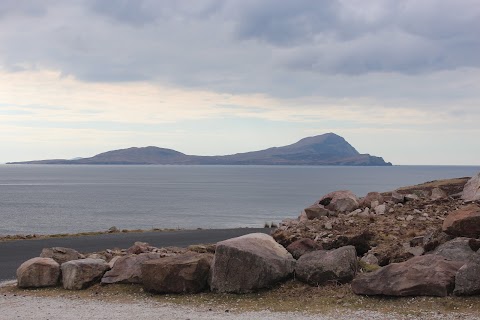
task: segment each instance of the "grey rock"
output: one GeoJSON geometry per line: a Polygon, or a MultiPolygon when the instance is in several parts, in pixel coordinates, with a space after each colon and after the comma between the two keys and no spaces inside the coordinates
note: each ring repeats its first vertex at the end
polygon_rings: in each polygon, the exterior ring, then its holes
{"type": "Polygon", "coordinates": [[[444,257],[450,260],[457,261],[466,261],[476,252],[471,249],[470,244],[471,238],[459,237],[452,240],[446,242],[440,245],[434,250],[432,254],[439,255],[444,257]]]}
{"type": "Polygon", "coordinates": [[[20,265],[16,272],[17,280],[17,286],[21,288],[33,288],[54,286],[58,285],[60,278],[60,266],[55,260],[48,258],[36,257],[26,261],[20,265]]]}
{"type": "Polygon", "coordinates": [[[480,172],[467,181],[462,192],[461,198],[465,201],[468,202],[480,200],[480,172]]]}
{"type": "Polygon", "coordinates": [[[73,260],[66,262],[61,265],[63,288],[69,290],[80,290],[88,287],[101,279],[105,272],[110,268],[107,262],[102,259],[96,259],[86,258],[88,259],[73,260]]]}
{"type": "Polygon", "coordinates": [[[287,278],[294,272],[295,261],[291,254],[283,247],[276,242],[271,236],[264,234],[254,233],[243,236],[223,241],[217,243],[216,250],[212,266],[211,279],[211,290],[219,292],[245,293],[272,286],[278,282],[287,278]]]}
{"type": "Polygon", "coordinates": [[[300,257],[297,263],[295,270],[296,278],[311,285],[322,285],[331,282],[347,283],[353,279],[358,269],[358,262],[355,247],[353,246],[346,246],[340,248],[328,251],[321,250],[308,253],[300,257]]]}
{"type": "Polygon", "coordinates": [[[455,282],[454,295],[473,295],[480,294],[480,252],[477,252],[470,256],[470,257],[466,264],[463,265],[458,271],[456,275],[455,282]]]}

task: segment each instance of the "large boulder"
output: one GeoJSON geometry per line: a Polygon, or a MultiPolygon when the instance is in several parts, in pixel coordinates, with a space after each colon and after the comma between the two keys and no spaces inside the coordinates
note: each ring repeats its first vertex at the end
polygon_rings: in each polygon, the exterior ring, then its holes
{"type": "Polygon", "coordinates": [[[464,187],[461,197],[464,201],[475,201],[480,200],[480,171],[478,174],[474,176],[469,180],[467,182],[464,187]]]}
{"type": "Polygon", "coordinates": [[[295,261],[289,252],[274,240],[271,236],[260,233],[254,233],[223,241],[217,243],[216,250],[212,266],[211,282],[210,284],[213,291],[223,292],[242,293],[251,292],[263,288],[269,287],[282,280],[289,277],[294,272],[295,261]]]}
{"type": "Polygon", "coordinates": [[[70,248],[58,247],[54,247],[50,248],[44,248],[39,256],[45,258],[50,258],[56,261],[60,265],[67,261],[76,260],[84,258],[82,254],[75,250],[70,248]]]}
{"type": "Polygon", "coordinates": [[[480,234],[480,206],[474,204],[470,204],[452,212],[447,216],[443,223],[442,228],[445,233],[455,236],[477,238],[480,234]]]}
{"type": "Polygon", "coordinates": [[[342,190],[338,191],[335,191],[327,194],[322,197],[317,203],[317,204],[325,206],[329,210],[341,212],[350,212],[356,210],[359,206],[359,199],[355,194],[350,191],[346,190],[342,190]]]}
{"type": "Polygon", "coordinates": [[[347,283],[353,279],[358,269],[358,262],[355,247],[351,246],[346,246],[340,248],[328,251],[322,250],[308,253],[301,256],[297,262],[295,273],[297,279],[312,285],[322,285],[331,282],[347,283]]]}
{"type": "Polygon", "coordinates": [[[106,272],[101,280],[101,284],[122,283],[142,283],[141,272],[141,264],[149,260],[162,258],[160,253],[144,253],[136,255],[129,255],[118,258],[113,265],[112,269],[106,272]]]}
{"type": "Polygon", "coordinates": [[[457,261],[466,261],[476,252],[470,248],[470,243],[472,239],[463,237],[459,237],[449,241],[437,247],[433,252],[433,254],[442,256],[450,260],[457,261]]]}
{"type": "Polygon", "coordinates": [[[393,263],[373,272],[360,275],[352,281],[352,289],[355,294],[368,295],[407,296],[446,296],[453,291],[455,283],[455,276],[457,272],[463,264],[463,262],[452,261],[437,255],[426,255],[412,258],[407,261],[399,263],[393,263]]]}
{"type": "Polygon", "coordinates": [[[103,259],[99,259],[85,258],[87,259],[73,260],[66,262],[61,265],[62,277],[62,281],[64,289],[73,290],[80,290],[88,287],[101,279],[105,272],[110,268],[107,262],[103,259]]]}
{"type": "Polygon", "coordinates": [[[142,272],[142,276],[143,286],[146,291],[161,293],[195,293],[200,292],[206,289],[208,285],[209,272],[213,258],[213,254],[204,254],[189,252],[184,254],[147,261],[143,263],[141,268],[142,272]]]}
{"type": "Polygon", "coordinates": [[[455,284],[454,295],[475,295],[480,293],[480,276],[479,278],[480,270],[480,252],[475,252],[469,259],[458,271],[455,280],[455,284]]]}
{"type": "Polygon", "coordinates": [[[60,266],[55,260],[48,258],[37,257],[26,261],[20,265],[16,272],[17,279],[17,283],[18,287],[23,288],[31,288],[55,286],[59,283],[60,275],[60,266]]]}
{"type": "Polygon", "coordinates": [[[361,205],[374,209],[375,205],[373,206],[372,207],[372,202],[377,205],[383,204],[384,203],[384,199],[382,195],[378,192],[369,192],[361,201],[361,205]]]}
{"type": "Polygon", "coordinates": [[[322,246],[311,239],[307,238],[302,238],[292,243],[286,248],[288,252],[290,252],[295,259],[299,259],[303,254],[313,251],[320,250],[322,249],[322,246]]]}

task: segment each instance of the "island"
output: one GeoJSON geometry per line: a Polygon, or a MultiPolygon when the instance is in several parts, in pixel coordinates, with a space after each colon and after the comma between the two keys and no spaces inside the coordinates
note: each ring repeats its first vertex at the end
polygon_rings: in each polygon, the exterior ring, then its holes
{"type": "Polygon", "coordinates": [[[154,165],[158,164],[167,165],[328,165],[351,166],[392,166],[391,162],[385,162],[382,157],[374,156],[367,154],[361,154],[342,137],[332,132],[320,135],[304,138],[293,144],[280,147],[273,147],[264,150],[217,156],[206,156],[188,155],[178,151],[153,146],[145,147],[135,147],[105,152],[88,158],[40,160],[6,163],[9,164],[55,164],[129,165],[154,165]]]}

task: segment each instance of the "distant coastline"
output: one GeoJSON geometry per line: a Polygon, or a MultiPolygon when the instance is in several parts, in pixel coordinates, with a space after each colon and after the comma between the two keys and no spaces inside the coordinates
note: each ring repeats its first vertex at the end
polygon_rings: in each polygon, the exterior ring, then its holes
{"type": "Polygon", "coordinates": [[[310,165],[355,166],[392,166],[391,162],[385,162],[383,158],[366,154],[361,154],[343,138],[333,133],[328,133],[321,135],[305,138],[291,145],[269,148],[264,150],[219,156],[204,156],[188,155],[175,150],[151,146],[140,148],[135,147],[105,152],[88,158],[37,160],[20,162],[10,162],[6,164],[56,164],[75,165],[82,164],[113,165],[141,165],[164,164],[187,165],[310,165]]]}

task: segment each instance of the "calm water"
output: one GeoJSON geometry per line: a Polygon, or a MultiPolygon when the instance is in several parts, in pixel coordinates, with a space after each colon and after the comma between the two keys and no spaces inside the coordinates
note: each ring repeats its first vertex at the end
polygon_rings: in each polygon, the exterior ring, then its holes
{"type": "Polygon", "coordinates": [[[471,176],[480,171],[480,167],[432,166],[356,167],[250,166],[56,166],[0,165],[0,234],[31,233],[57,233],[106,230],[112,226],[120,228],[195,228],[260,227],[266,222],[279,221],[285,218],[298,216],[301,209],[312,203],[324,194],[334,190],[349,189],[361,197],[370,191],[388,191],[403,186],[444,178],[471,176]]]}

